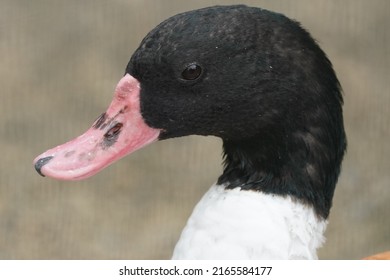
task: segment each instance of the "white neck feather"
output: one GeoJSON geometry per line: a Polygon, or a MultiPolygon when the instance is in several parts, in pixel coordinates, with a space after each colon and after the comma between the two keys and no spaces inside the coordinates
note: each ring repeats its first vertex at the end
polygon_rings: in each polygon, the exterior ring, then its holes
{"type": "Polygon", "coordinates": [[[242,191],[238,188],[226,190],[223,186],[213,185],[196,206],[183,231],[173,253],[173,259],[317,259],[316,249],[320,247],[324,240],[323,234],[327,224],[326,220],[319,219],[312,208],[292,199],[288,196],[284,197],[252,191],[242,191]]]}

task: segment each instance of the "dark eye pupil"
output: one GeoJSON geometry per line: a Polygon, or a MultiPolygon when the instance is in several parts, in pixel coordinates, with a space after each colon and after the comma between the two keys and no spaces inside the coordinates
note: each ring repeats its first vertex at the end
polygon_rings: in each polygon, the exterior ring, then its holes
{"type": "Polygon", "coordinates": [[[201,74],[202,73],[202,69],[199,65],[195,64],[190,64],[182,73],[182,78],[186,80],[194,80],[198,78],[201,74]]]}

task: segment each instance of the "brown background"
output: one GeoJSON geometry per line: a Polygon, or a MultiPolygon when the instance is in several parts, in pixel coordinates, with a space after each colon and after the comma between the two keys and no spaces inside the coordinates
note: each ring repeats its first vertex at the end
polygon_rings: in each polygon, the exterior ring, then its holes
{"type": "MultiPolygon", "coordinates": [[[[165,141],[152,145],[118,162],[94,177],[80,182],[63,182],[41,177],[36,174],[31,163],[34,157],[45,150],[72,138],[87,129],[98,115],[106,109],[117,81],[121,78],[128,60],[140,41],[150,29],[166,18],[179,12],[212,5],[240,3],[236,1],[188,1],[116,0],[106,1],[0,0],[0,146],[1,150],[0,171],[0,259],[145,259],[168,258],[188,216],[196,203],[221,172],[221,140],[210,137],[190,137],[165,141]]],[[[327,1],[275,1],[240,1],[247,4],[278,11],[300,21],[314,36],[332,60],[344,89],[345,99],[345,121],[349,145],[330,218],[326,243],[319,256],[326,259],[358,259],[372,253],[390,249],[390,150],[389,146],[390,86],[390,1],[327,1]]]]}

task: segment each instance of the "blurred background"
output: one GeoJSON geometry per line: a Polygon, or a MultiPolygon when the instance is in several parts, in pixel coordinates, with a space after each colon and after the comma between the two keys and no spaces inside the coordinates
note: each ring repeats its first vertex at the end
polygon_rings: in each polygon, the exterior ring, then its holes
{"type": "Polygon", "coordinates": [[[108,1],[0,0],[0,151],[0,259],[170,259],[173,248],[186,221],[196,203],[221,173],[221,140],[210,137],[189,137],[164,141],[152,145],[116,163],[90,179],[78,182],[64,182],[41,177],[33,169],[32,160],[43,151],[77,136],[86,130],[110,102],[115,85],[122,76],[129,58],[147,32],[168,17],[183,11],[220,4],[245,4],[264,8],[283,13],[301,22],[318,41],[333,63],[344,90],[345,106],[345,123],[349,146],[336,192],[326,235],[327,241],[319,253],[321,259],[358,259],[380,251],[390,250],[390,85],[390,0],[311,1],[246,1],[114,0],[108,1]]]}

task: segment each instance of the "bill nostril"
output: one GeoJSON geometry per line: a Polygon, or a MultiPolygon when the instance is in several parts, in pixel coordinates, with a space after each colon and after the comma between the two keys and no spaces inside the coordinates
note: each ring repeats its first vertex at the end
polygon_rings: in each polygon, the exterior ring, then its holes
{"type": "Polygon", "coordinates": [[[112,146],[117,140],[121,132],[123,125],[122,123],[114,123],[109,130],[105,133],[103,138],[102,145],[103,149],[105,149],[112,146]]]}
{"type": "Polygon", "coordinates": [[[38,173],[42,176],[45,177],[45,176],[41,171],[42,167],[48,163],[53,157],[54,156],[47,156],[49,157],[40,158],[35,164],[35,168],[38,173]]]}
{"type": "Polygon", "coordinates": [[[123,124],[121,123],[115,123],[104,135],[105,138],[109,139],[109,140],[113,138],[117,138],[123,126],[123,124]]]}

